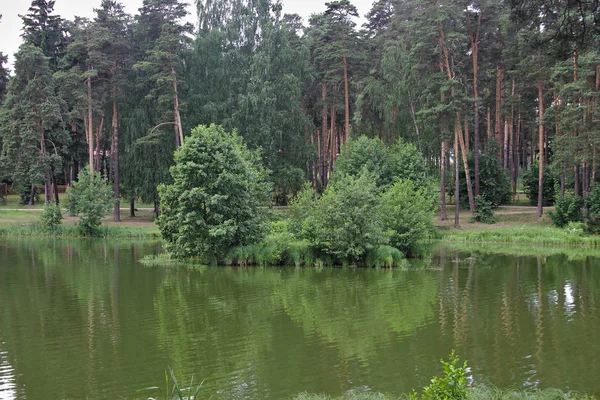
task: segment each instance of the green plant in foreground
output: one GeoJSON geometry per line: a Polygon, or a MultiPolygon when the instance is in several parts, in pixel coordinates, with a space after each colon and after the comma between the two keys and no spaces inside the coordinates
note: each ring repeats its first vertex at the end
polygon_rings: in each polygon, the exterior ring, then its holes
{"type": "Polygon", "coordinates": [[[40,222],[43,230],[48,233],[54,233],[58,231],[60,224],[61,226],[62,214],[60,208],[58,205],[51,203],[46,205],[40,216],[40,222]]]}
{"type": "Polygon", "coordinates": [[[139,391],[158,391],[159,395],[155,397],[149,397],[148,400],[197,400],[203,383],[203,381],[198,384],[194,384],[194,377],[192,376],[189,386],[183,388],[178,382],[173,370],[169,367],[168,371],[165,371],[165,391],[163,392],[162,388],[157,386],[143,389],[139,391]]]}
{"type": "Polygon", "coordinates": [[[435,400],[463,400],[468,398],[469,392],[466,376],[467,363],[460,364],[460,360],[453,350],[448,361],[441,360],[444,372],[444,375],[440,377],[435,377],[431,380],[431,384],[423,389],[423,394],[419,397],[415,392],[410,399],[435,400]]]}

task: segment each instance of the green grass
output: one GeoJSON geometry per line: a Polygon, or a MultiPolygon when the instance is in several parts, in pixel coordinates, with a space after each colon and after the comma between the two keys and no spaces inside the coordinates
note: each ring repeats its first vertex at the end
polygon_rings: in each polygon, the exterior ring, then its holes
{"type": "Polygon", "coordinates": [[[500,243],[523,244],[558,245],[596,247],[600,246],[600,236],[590,235],[585,235],[579,230],[573,230],[563,229],[547,226],[533,226],[525,225],[515,226],[497,227],[493,229],[480,229],[460,230],[452,229],[441,232],[443,242],[476,243],[500,243]]]}
{"type": "MultiPolygon", "coordinates": [[[[39,222],[34,222],[26,224],[0,224],[0,236],[40,237],[83,237],[79,231],[77,225],[61,225],[53,232],[48,232],[43,229],[39,222]]],[[[160,233],[156,227],[138,226],[140,227],[124,226],[111,226],[103,225],[99,227],[98,234],[94,237],[109,238],[135,238],[139,239],[148,238],[160,238],[160,233]]]]}

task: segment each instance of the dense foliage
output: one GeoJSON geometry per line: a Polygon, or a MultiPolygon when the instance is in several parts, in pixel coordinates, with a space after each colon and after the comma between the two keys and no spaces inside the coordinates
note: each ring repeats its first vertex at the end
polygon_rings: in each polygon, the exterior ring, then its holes
{"type": "Polygon", "coordinates": [[[374,177],[364,172],[358,179],[346,174],[329,185],[321,197],[317,199],[313,208],[303,223],[301,237],[307,239],[314,247],[316,251],[331,257],[337,263],[356,263],[363,260],[367,253],[386,243],[387,239],[380,216],[376,211],[380,203],[374,177]]]}
{"type": "Polygon", "coordinates": [[[550,216],[554,225],[561,228],[566,226],[571,222],[579,222],[583,220],[582,209],[584,205],[584,199],[577,195],[572,191],[568,189],[562,197],[560,193],[556,196],[555,205],[555,210],[549,213],[550,216]]]}
{"type": "Polygon", "coordinates": [[[402,180],[396,182],[387,190],[383,194],[381,198],[381,204],[378,212],[391,245],[409,255],[417,254],[422,243],[433,235],[435,228],[433,221],[433,213],[435,206],[435,200],[424,187],[417,187],[411,180],[402,180]]]}
{"type": "Polygon", "coordinates": [[[387,146],[378,138],[369,138],[365,136],[359,136],[358,138],[349,140],[343,147],[337,160],[333,177],[351,175],[357,177],[366,171],[372,175],[378,187],[391,185],[394,181],[406,179],[410,180],[419,186],[424,185],[426,181],[426,166],[423,157],[414,145],[400,140],[391,146],[387,146]]]}
{"type": "Polygon", "coordinates": [[[263,230],[264,206],[268,205],[266,196],[269,192],[269,185],[266,181],[267,173],[261,166],[257,154],[247,149],[240,136],[235,132],[228,132],[222,126],[213,125],[194,128],[191,135],[175,154],[175,164],[170,171],[174,183],[159,186],[161,214],[157,222],[169,251],[177,258],[201,257],[210,262],[218,262],[223,260],[231,247],[243,245],[258,241],[262,238],[263,230]]]}

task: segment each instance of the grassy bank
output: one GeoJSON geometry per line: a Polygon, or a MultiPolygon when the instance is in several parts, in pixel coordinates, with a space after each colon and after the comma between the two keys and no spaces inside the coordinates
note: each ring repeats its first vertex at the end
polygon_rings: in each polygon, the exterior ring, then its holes
{"type": "MultiPolygon", "coordinates": [[[[0,209],[0,236],[21,236],[25,237],[29,236],[80,237],[81,235],[78,231],[76,224],[79,218],[67,216],[63,218],[62,223],[55,232],[47,232],[43,230],[40,224],[40,210],[35,209],[27,210],[12,210],[0,209]]],[[[115,223],[110,216],[103,220],[99,232],[99,237],[111,238],[151,238],[155,239],[160,237],[160,233],[156,225],[154,224],[152,211],[143,210],[136,213],[137,217],[131,218],[127,214],[122,216],[122,222],[115,223]]],[[[67,214],[63,209],[63,215],[67,214]]]]}
{"type": "Polygon", "coordinates": [[[554,227],[546,213],[542,219],[537,217],[537,211],[535,207],[511,206],[507,207],[500,207],[496,212],[496,223],[488,224],[474,223],[470,221],[470,215],[468,211],[460,210],[460,229],[454,229],[453,208],[448,209],[449,220],[443,221],[436,221],[441,242],[448,243],[475,244],[479,246],[488,243],[494,243],[528,245],[544,245],[575,246],[591,248],[600,247],[600,236],[585,234],[582,229],[562,229],[554,227]]]}

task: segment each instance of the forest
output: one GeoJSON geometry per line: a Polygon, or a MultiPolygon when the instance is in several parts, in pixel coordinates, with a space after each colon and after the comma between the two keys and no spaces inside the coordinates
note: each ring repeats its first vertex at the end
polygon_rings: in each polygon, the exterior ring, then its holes
{"type": "MultiPolygon", "coordinates": [[[[103,0],[93,19],[65,20],[53,12],[54,0],[34,0],[23,17],[22,44],[14,58],[14,67],[9,71],[6,56],[0,54],[0,180],[19,192],[23,204],[32,204],[42,186],[46,203],[59,201],[57,185],[70,185],[86,164],[112,184],[114,196],[114,220],[119,222],[121,203],[129,204],[133,214],[136,200],[154,204],[156,217],[160,212],[159,185],[172,183],[169,168],[175,164],[174,153],[187,139],[194,126],[216,124],[238,133],[250,150],[257,152],[272,184],[271,203],[285,205],[309,182],[318,193],[324,191],[336,169],[338,157],[347,144],[362,136],[374,138],[385,147],[400,143],[416,148],[424,160],[426,180],[438,186],[440,218],[447,219],[447,196],[475,211],[477,197],[496,187],[498,180],[512,195],[524,184],[541,217],[544,205],[552,204],[554,192],[586,197],[597,178],[597,153],[600,83],[600,56],[597,51],[600,17],[598,0],[518,1],[376,0],[359,27],[357,10],[349,0],[328,1],[305,22],[297,15],[282,14],[282,2],[275,0],[197,0],[197,27],[184,22],[187,10],[180,0],[146,0],[135,15],[128,15],[117,0],[103,0]]],[[[494,205],[510,201],[510,194],[486,195],[494,205]]]]}

